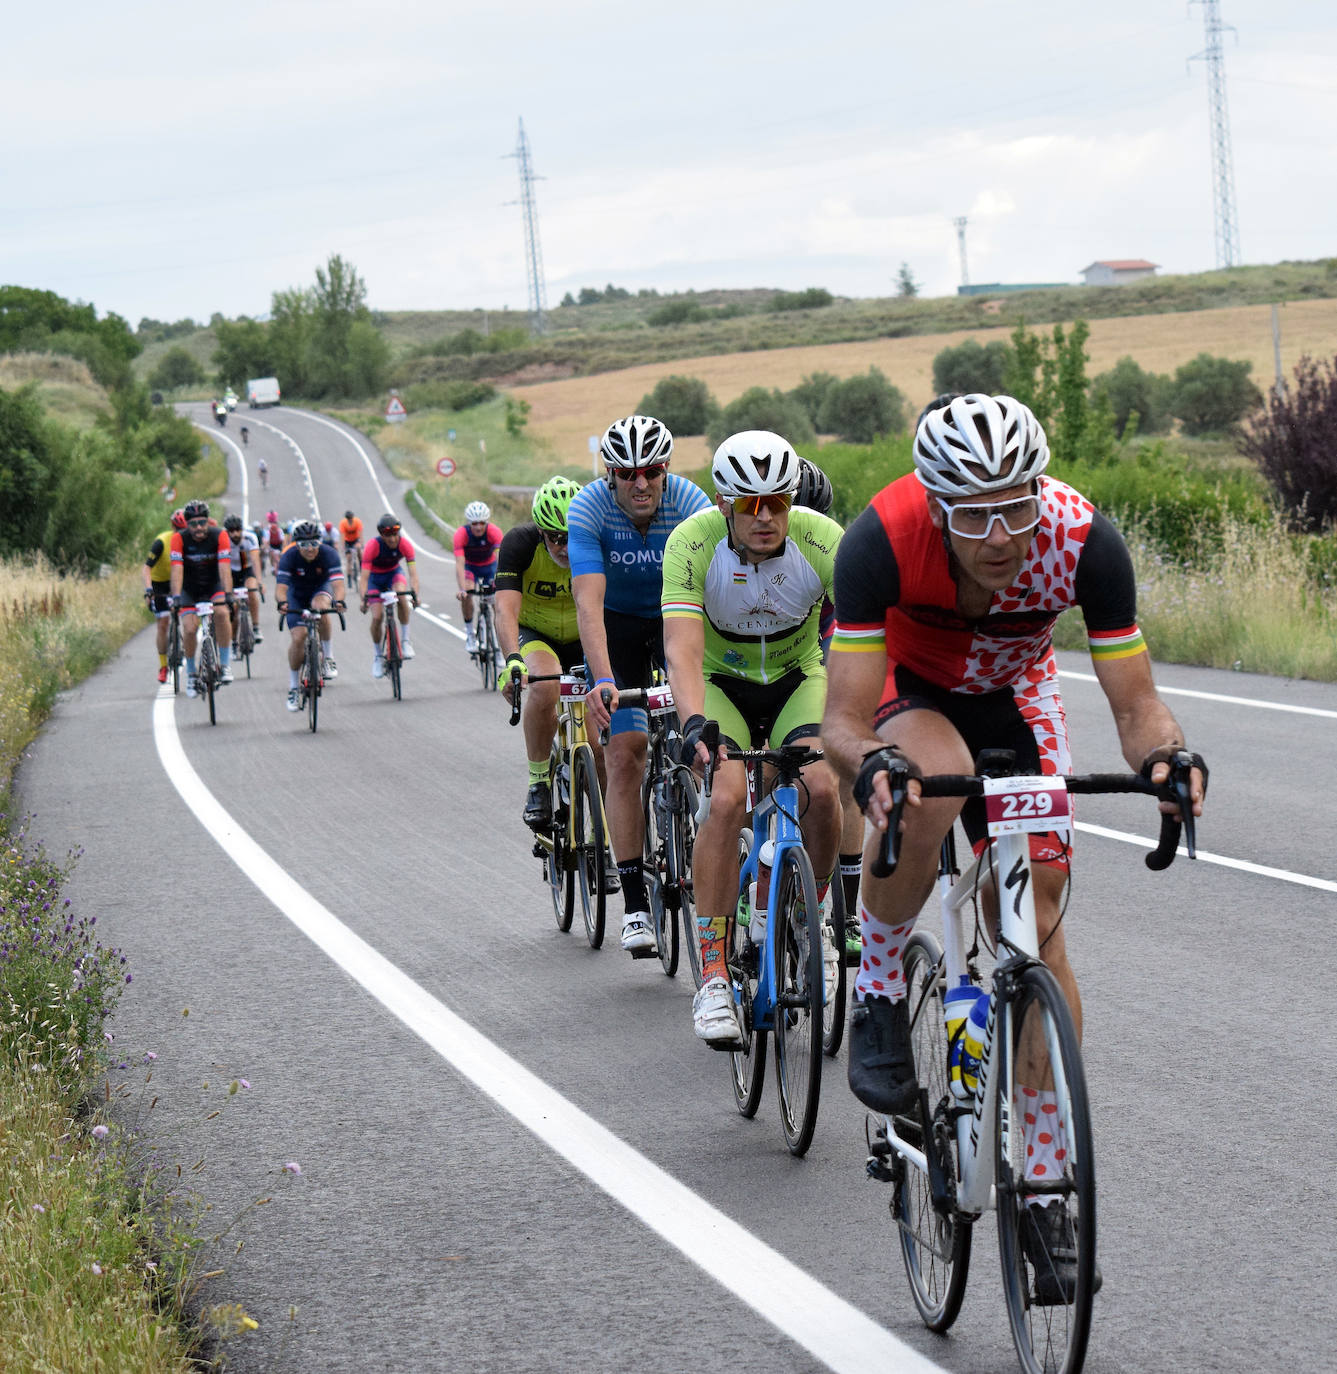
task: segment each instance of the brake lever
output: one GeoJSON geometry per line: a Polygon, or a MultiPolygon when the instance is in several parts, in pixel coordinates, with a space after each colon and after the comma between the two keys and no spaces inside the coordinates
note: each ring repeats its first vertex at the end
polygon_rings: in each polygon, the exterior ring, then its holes
{"type": "Polygon", "coordinates": [[[908,794],[909,768],[899,759],[895,766],[887,770],[892,802],[887,828],[883,835],[871,870],[874,877],[883,878],[891,876],[895,871],[899,860],[900,826],[908,794]]]}

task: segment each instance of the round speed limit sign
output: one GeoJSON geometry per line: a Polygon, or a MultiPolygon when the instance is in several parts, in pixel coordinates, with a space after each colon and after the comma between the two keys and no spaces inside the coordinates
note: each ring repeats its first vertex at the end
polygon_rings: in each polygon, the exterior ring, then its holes
{"type": "Polygon", "coordinates": [[[448,456],[443,456],[436,462],[436,469],[439,475],[446,477],[453,475],[456,470],[456,464],[454,459],[448,456]]]}

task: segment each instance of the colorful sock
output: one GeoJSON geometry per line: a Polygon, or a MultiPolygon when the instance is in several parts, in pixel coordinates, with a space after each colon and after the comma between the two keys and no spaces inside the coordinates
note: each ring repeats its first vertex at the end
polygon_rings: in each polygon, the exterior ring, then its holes
{"type": "Polygon", "coordinates": [[[531,784],[548,781],[548,758],[536,762],[531,760],[528,764],[529,780],[531,784]]]}
{"type": "Polygon", "coordinates": [[[220,664],[225,669],[230,665],[231,650],[230,645],[225,646],[220,646],[220,664]]]}
{"type": "Polygon", "coordinates": [[[1026,1155],[1025,1176],[1027,1180],[1054,1180],[1062,1175],[1067,1157],[1066,1123],[1060,1119],[1056,1092],[1051,1089],[1035,1089],[1018,1083],[1016,1093],[1016,1106],[1022,1116],[1026,1155]]]}
{"type": "Polygon", "coordinates": [[[725,937],[728,916],[709,918],[698,914],[696,918],[700,943],[702,984],[715,977],[729,978],[725,957],[725,937]]]}
{"type": "Polygon", "coordinates": [[[904,947],[914,926],[916,917],[894,927],[878,920],[861,901],[859,908],[863,952],[860,968],[855,981],[855,994],[860,1001],[869,996],[878,996],[894,1002],[905,998],[906,990],[901,960],[904,947]]]}
{"type": "Polygon", "coordinates": [[[626,914],[643,913],[648,909],[648,900],[644,884],[643,861],[640,856],[630,860],[618,862],[617,866],[620,879],[626,914]]]}
{"type": "Polygon", "coordinates": [[[159,666],[164,668],[167,664],[167,655],[163,653],[158,654],[159,662],[159,666]]]}

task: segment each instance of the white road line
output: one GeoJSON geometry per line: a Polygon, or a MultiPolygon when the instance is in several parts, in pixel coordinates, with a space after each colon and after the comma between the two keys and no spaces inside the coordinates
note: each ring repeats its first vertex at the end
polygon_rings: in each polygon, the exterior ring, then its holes
{"type": "MultiPolygon", "coordinates": [[[[381,484],[370,457],[355,436],[346,429],[323,416],[302,410],[294,410],[293,414],[299,414],[306,418],[332,429],[352,444],[362,458],[382,500],[382,509],[387,510],[394,509],[381,484]]],[[[454,564],[454,558],[437,554],[429,549],[421,546],[417,551],[434,560],[454,564]]]]}
{"type": "Polygon", "coordinates": [[[258,424],[269,429],[285,441],[294,452],[301,466],[304,482],[313,519],[320,523],[321,519],[320,511],[309,466],[301,448],[289,434],[270,423],[256,417],[248,417],[249,423],[258,424]]]}
{"type": "Polygon", "coordinates": [[[240,447],[218,426],[211,428],[198,421],[192,419],[191,423],[212,437],[226,442],[236,454],[241,474],[242,500],[242,515],[243,525],[250,526],[249,513],[248,474],[244,456],[240,447]]]}
{"type": "Polygon", "coordinates": [[[187,760],[175,727],[173,694],[163,689],[154,703],[153,726],[159,757],[175,788],[206,830],[264,896],[337,965],[466,1079],[634,1216],[829,1369],[844,1374],[866,1374],[877,1367],[913,1374],[941,1369],[704,1200],[580,1110],[424,990],[322,906],[252,839],[206,788],[187,760]]]}
{"type": "Polygon", "coordinates": [[[425,610],[419,605],[415,613],[441,628],[454,635],[462,641],[466,638],[465,632],[448,621],[425,610]]]}
{"type": "MultiPolygon", "coordinates": [[[[1212,853],[1198,849],[1196,858],[1200,861],[1320,890],[1337,893],[1337,882],[1322,879],[1212,853]]],[[[1156,849],[1156,842],[1149,838],[1088,823],[1076,822],[1076,830],[1127,843],[1150,850],[1156,849]]],[[[1187,850],[1181,846],[1177,851],[1178,856],[1187,856],[1187,850]]]]}
{"type": "MultiPolygon", "coordinates": [[[[1178,695],[1205,700],[1264,709],[1333,719],[1337,719],[1337,710],[1310,707],[1187,689],[1170,687],[1157,683],[1157,691],[1162,694],[1178,695]]],[[[1058,676],[1086,682],[1098,682],[1096,675],[1064,670],[1060,670],[1058,676]]]]}

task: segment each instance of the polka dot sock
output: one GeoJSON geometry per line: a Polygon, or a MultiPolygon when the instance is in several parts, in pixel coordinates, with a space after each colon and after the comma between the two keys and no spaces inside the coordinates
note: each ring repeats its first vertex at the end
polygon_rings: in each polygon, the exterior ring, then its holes
{"type": "Polygon", "coordinates": [[[1025,1176],[1027,1180],[1052,1180],[1061,1176],[1067,1156],[1065,1122],[1060,1119],[1056,1094],[1053,1090],[1035,1089],[1018,1083],[1016,1107],[1022,1115],[1026,1156],[1025,1176]]]}
{"type": "Polygon", "coordinates": [[[889,926],[873,915],[864,903],[860,902],[859,913],[862,938],[862,955],[860,968],[855,980],[855,994],[859,1001],[873,995],[897,1002],[905,997],[906,991],[901,960],[903,949],[915,923],[914,918],[900,925],[889,926]]]}

